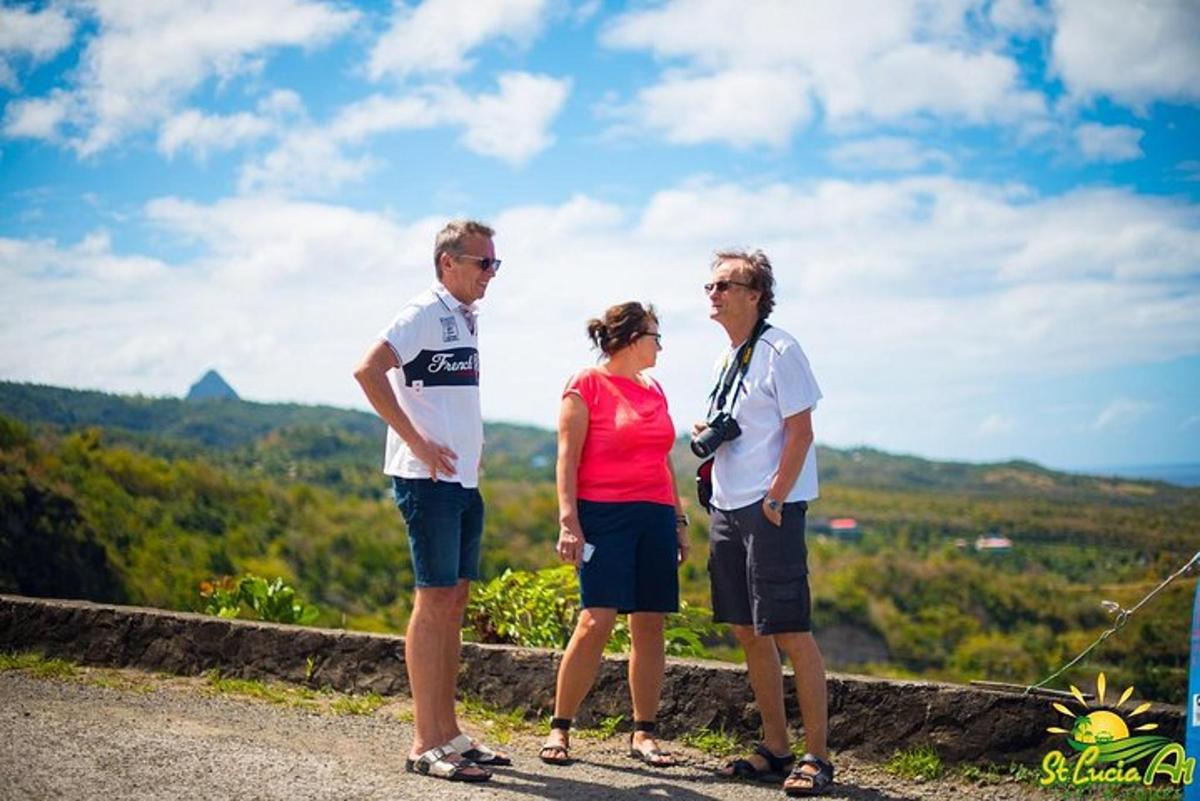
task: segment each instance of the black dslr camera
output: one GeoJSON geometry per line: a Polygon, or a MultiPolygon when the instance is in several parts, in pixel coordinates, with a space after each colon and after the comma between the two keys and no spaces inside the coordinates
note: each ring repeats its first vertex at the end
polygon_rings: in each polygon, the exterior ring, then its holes
{"type": "Polygon", "coordinates": [[[722,411],[714,416],[708,423],[706,428],[692,438],[690,445],[691,450],[698,458],[705,459],[710,457],[723,442],[735,439],[742,434],[739,424],[729,413],[722,411]]]}

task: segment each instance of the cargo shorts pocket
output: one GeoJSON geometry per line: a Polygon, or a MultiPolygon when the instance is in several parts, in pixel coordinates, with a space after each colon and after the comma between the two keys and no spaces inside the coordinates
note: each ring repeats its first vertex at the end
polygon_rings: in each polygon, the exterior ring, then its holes
{"type": "Polygon", "coordinates": [[[806,598],[808,594],[808,578],[804,565],[776,565],[760,565],[755,569],[754,583],[757,594],[768,602],[785,604],[797,602],[806,598]]]}

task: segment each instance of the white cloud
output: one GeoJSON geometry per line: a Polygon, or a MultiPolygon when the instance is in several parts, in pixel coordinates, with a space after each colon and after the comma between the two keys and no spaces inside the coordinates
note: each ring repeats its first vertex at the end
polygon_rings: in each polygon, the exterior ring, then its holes
{"type": "MultiPolygon", "coordinates": [[[[799,4],[780,0],[743,4],[706,0],[671,0],[659,6],[628,12],[615,19],[602,33],[602,42],[611,48],[648,50],[669,65],[657,83],[638,92],[631,117],[674,141],[786,142],[811,115],[809,95],[822,107],[827,123],[835,130],[858,127],[873,121],[907,123],[929,116],[973,123],[1019,120],[1047,113],[1042,95],[1022,89],[1018,65],[992,42],[972,34],[966,19],[974,3],[942,4],[913,0],[884,3],[819,0],[799,4]],[[686,124],[669,124],[682,115],[701,130],[689,133],[686,124]]],[[[1005,24],[1024,24],[1014,12],[1005,24]]]]}
{"type": "Polygon", "coordinates": [[[997,28],[1008,33],[1027,36],[1043,33],[1053,28],[1053,14],[1036,0],[994,0],[988,9],[988,18],[997,28]]]}
{"type": "MultiPolygon", "coordinates": [[[[592,361],[583,332],[584,321],[615,301],[653,301],[661,310],[665,346],[657,373],[669,391],[676,425],[700,416],[713,355],[723,342],[699,292],[713,248],[733,244],[764,247],[775,262],[779,288],[774,322],[801,338],[826,393],[818,434],[822,441],[913,448],[912,435],[878,420],[878,387],[886,387],[890,411],[924,432],[948,427],[946,407],[956,399],[1001,393],[1038,379],[1165,361],[1200,353],[1199,206],[1113,190],[1090,190],[1041,199],[1027,188],[925,176],[888,181],[831,181],[753,186],[697,181],[657,193],[641,206],[627,209],[581,195],[559,204],[509,208],[492,218],[504,267],[483,305],[486,416],[552,425],[561,383],[571,371],[592,361]],[[1079,261],[1110,253],[1119,254],[1096,270],[1080,269],[1079,261]]],[[[442,217],[402,221],[334,205],[245,196],[208,205],[165,197],[146,206],[147,220],[202,255],[176,266],[115,255],[103,235],[76,245],[0,240],[0,291],[20,314],[1,323],[0,374],[56,383],[179,393],[214,360],[246,397],[362,404],[348,371],[402,301],[432,281],[431,247],[442,217]]],[[[1106,431],[1146,411],[1135,400],[1116,403],[1085,423],[1106,431]]],[[[1007,417],[982,421],[978,413],[962,422],[956,439],[1004,433],[1007,417]]]]}
{"type": "Polygon", "coordinates": [[[242,112],[229,115],[210,115],[196,109],[188,109],[173,116],[164,122],[159,132],[158,150],[169,158],[181,150],[190,150],[197,158],[204,159],[211,150],[228,150],[278,132],[286,123],[304,115],[304,108],[298,94],[289,90],[278,90],[259,101],[256,113],[242,112]]]}
{"type": "Polygon", "coordinates": [[[882,136],[849,141],[832,148],[828,155],[830,161],[837,166],[848,170],[906,172],[918,171],[928,167],[948,168],[954,166],[954,159],[942,150],[921,146],[918,140],[900,137],[882,136]]]}
{"type": "Polygon", "coordinates": [[[1154,408],[1154,404],[1149,402],[1125,398],[1116,398],[1109,403],[1098,415],[1093,422],[1091,428],[1098,431],[1126,426],[1141,417],[1154,408]]]}
{"type": "Polygon", "coordinates": [[[1113,163],[1140,159],[1145,155],[1140,145],[1144,131],[1136,127],[1121,125],[1106,125],[1095,123],[1085,123],[1074,128],[1075,139],[1081,153],[1089,161],[1097,161],[1113,163]]]}
{"type": "Polygon", "coordinates": [[[235,0],[160,0],[150,4],[125,2],[121,0],[95,0],[83,7],[95,16],[98,28],[81,55],[76,86],[70,90],[69,115],[59,121],[70,129],[70,140],[81,156],[95,155],[127,135],[169,118],[183,97],[212,77],[225,80],[260,67],[263,53],[278,47],[311,47],[323,44],[347,30],[358,19],[359,13],[312,0],[255,0],[252,4],[235,0]]]}
{"type": "Polygon", "coordinates": [[[348,152],[370,138],[394,131],[452,127],[462,128],[461,142],[469,151],[519,166],[551,145],[554,141],[549,129],[564,104],[571,88],[569,80],[525,73],[502,73],[497,77],[498,92],[470,95],[453,86],[426,87],[400,96],[375,95],[341,108],[327,126],[306,125],[284,136],[278,147],[259,159],[243,165],[239,186],[243,192],[264,190],[296,194],[329,192],[348,182],[360,180],[377,164],[369,155],[356,156],[348,152]]]}
{"type": "Polygon", "coordinates": [[[47,61],[63,51],[71,43],[75,26],[73,22],[61,9],[51,6],[35,12],[19,7],[0,7],[0,88],[16,92],[19,88],[16,62],[27,60],[33,64],[47,61]]]}
{"type": "Polygon", "coordinates": [[[60,90],[55,90],[45,97],[14,100],[6,106],[3,127],[3,134],[9,138],[29,138],[58,141],[60,126],[75,112],[76,100],[74,96],[60,90]]]}
{"type": "Polygon", "coordinates": [[[490,39],[502,39],[521,44],[529,43],[541,29],[548,7],[546,0],[426,0],[416,8],[397,1],[389,30],[376,43],[370,55],[368,73],[374,81],[389,76],[401,78],[417,74],[457,74],[469,70],[472,65],[466,54],[490,39]]]}
{"type": "Polygon", "coordinates": [[[1126,105],[1142,108],[1157,100],[1188,102],[1200,101],[1200,4],[1186,0],[1141,0],[1129,3],[1096,2],[1092,0],[1057,0],[1057,27],[1052,44],[1052,64],[1073,97],[1084,101],[1103,95],[1126,105]]]}

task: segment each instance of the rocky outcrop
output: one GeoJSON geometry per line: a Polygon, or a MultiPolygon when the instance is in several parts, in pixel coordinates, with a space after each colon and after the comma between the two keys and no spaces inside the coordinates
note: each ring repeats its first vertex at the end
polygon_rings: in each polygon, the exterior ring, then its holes
{"type": "MultiPolygon", "coordinates": [[[[193,675],[214,668],[228,676],[289,681],[345,691],[374,691],[384,695],[408,693],[401,637],[222,619],[187,613],[0,595],[0,650],[34,651],[87,664],[126,667],[193,675]]],[[[920,744],[932,745],[946,761],[1038,762],[1048,749],[1063,747],[1062,737],[1046,733],[1046,727],[1061,724],[1048,699],[933,682],[899,681],[835,674],[829,677],[830,745],[876,758],[920,744]]],[[[669,660],[659,721],[667,737],[706,727],[754,738],[760,724],[743,666],[714,662],[669,660]]],[[[528,715],[546,715],[552,708],[558,653],[554,651],[467,643],[458,682],[461,693],[480,698],[493,707],[522,710],[528,715]]],[[[614,714],[630,718],[625,658],[606,658],[594,689],[577,719],[582,726],[614,714]]],[[[1159,723],[1163,735],[1182,740],[1184,720],[1181,708],[1156,705],[1138,721],[1159,723]]],[[[788,687],[789,718],[798,721],[794,688],[788,687]]]]}

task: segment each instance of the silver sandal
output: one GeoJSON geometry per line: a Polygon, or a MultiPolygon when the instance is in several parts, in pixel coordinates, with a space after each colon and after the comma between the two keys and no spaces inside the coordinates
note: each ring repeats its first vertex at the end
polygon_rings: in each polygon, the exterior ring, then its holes
{"type": "Polygon", "coordinates": [[[472,782],[484,782],[492,778],[492,774],[465,757],[455,763],[446,758],[458,753],[448,745],[430,749],[417,757],[406,759],[406,771],[451,781],[472,782]],[[478,773],[469,772],[473,767],[478,773]]]}

